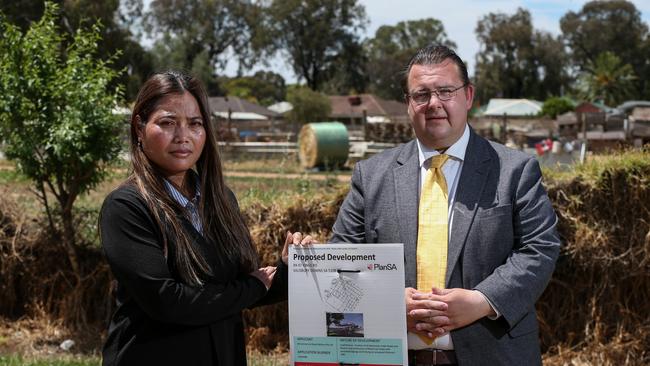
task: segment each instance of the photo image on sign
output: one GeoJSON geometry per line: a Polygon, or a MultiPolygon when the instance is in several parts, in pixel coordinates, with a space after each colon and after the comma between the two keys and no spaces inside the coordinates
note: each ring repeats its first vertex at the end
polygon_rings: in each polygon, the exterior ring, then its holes
{"type": "Polygon", "coordinates": [[[363,313],[330,313],[326,313],[327,337],[364,337],[363,317],[363,313]]]}

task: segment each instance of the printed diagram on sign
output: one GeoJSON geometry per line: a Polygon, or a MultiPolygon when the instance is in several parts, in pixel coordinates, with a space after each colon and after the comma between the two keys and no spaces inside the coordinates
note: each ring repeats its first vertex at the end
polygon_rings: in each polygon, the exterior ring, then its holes
{"type": "Polygon", "coordinates": [[[324,301],[335,310],[339,312],[349,312],[355,310],[363,295],[363,290],[356,282],[348,278],[340,276],[331,280],[331,285],[329,289],[324,290],[324,301]]]}

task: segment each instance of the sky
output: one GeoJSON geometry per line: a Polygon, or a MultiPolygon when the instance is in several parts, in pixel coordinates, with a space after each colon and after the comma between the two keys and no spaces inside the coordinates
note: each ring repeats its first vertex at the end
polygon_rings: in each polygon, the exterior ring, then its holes
{"type": "MultiPolygon", "coordinates": [[[[536,30],[544,30],[556,35],[560,35],[559,19],[569,11],[578,12],[587,1],[573,0],[449,0],[359,0],[365,7],[369,23],[362,38],[373,37],[377,29],[382,25],[394,25],[401,21],[422,19],[431,17],[442,21],[445,30],[449,39],[456,43],[459,56],[467,62],[470,75],[474,72],[475,56],[479,49],[474,30],[479,19],[490,12],[500,12],[508,14],[514,14],[519,6],[528,10],[531,14],[533,25],[536,30]]],[[[289,66],[281,57],[277,57],[269,68],[273,71],[281,74],[285,79],[287,83],[296,83],[296,77],[289,66]]],[[[650,0],[633,0],[632,2],[641,13],[642,18],[650,27],[650,0]]],[[[225,72],[230,75],[234,75],[237,65],[229,65],[225,72]]]]}

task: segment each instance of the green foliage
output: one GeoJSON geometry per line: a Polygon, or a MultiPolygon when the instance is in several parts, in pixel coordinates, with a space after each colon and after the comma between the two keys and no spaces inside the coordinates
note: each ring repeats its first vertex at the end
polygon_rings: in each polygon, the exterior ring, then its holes
{"type": "Polygon", "coordinates": [[[239,62],[240,69],[251,66],[253,62],[262,53],[260,42],[253,42],[260,16],[259,4],[236,0],[206,0],[196,1],[174,0],[153,0],[145,17],[145,26],[150,36],[157,41],[153,51],[156,55],[158,68],[178,68],[195,71],[207,69],[195,64],[195,60],[199,57],[201,66],[207,65],[211,75],[218,68],[223,68],[233,55],[239,62]]]}
{"type": "Polygon", "coordinates": [[[46,186],[55,197],[64,226],[64,235],[71,241],[74,237],[71,214],[74,202],[78,195],[89,190],[103,179],[106,164],[117,157],[121,146],[119,131],[121,120],[120,116],[113,115],[112,110],[121,100],[121,88],[108,86],[121,74],[110,68],[112,60],[104,61],[96,58],[100,27],[96,24],[89,30],[78,29],[72,40],[67,40],[60,32],[56,25],[58,5],[46,3],[44,16],[24,33],[17,27],[2,19],[2,32],[4,36],[0,40],[0,93],[3,97],[0,101],[0,132],[5,144],[7,158],[16,161],[18,170],[34,181],[46,209],[50,213],[45,192],[46,186]]]}
{"type": "Polygon", "coordinates": [[[543,103],[542,108],[539,114],[542,116],[546,116],[555,119],[559,115],[574,110],[575,106],[573,102],[570,99],[562,97],[550,97],[543,103]]]}
{"type": "Polygon", "coordinates": [[[559,95],[562,87],[568,85],[568,77],[566,71],[567,58],[560,38],[554,38],[550,34],[534,30],[530,13],[520,7],[515,14],[490,13],[480,19],[475,30],[480,46],[476,61],[475,82],[477,86],[477,98],[484,103],[493,97],[512,98],[527,98],[544,99],[551,95],[559,95]]]}
{"type": "Polygon", "coordinates": [[[214,73],[214,65],[210,58],[207,50],[198,50],[198,53],[192,53],[191,49],[191,44],[176,36],[169,34],[163,34],[160,40],[155,42],[152,49],[152,53],[154,69],[159,70],[167,70],[171,69],[180,70],[187,70],[203,82],[206,86],[210,95],[219,95],[221,91],[220,87],[214,73]]]}
{"type": "Polygon", "coordinates": [[[286,94],[286,88],[284,79],[281,75],[268,71],[258,71],[253,76],[230,78],[224,78],[221,85],[227,95],[235,96],[246,99],[252,102],[267,106],[285,100],[286,94]]]}
{"type": "Polygon", "coordinates": [[[403,96],[402,82],[403,78],[402,71],[410,59],[418,49],[430,44],[441,44],[453,48],[457,46],[448,38],[441,21],[431,18],[425,19],[399,22],[394,26],[385,25],[378,28],[374,37],[366,41],[365,48],[368,54],[368,72],[371,92],[387,99],[401,100],[403,96]]]}
{"type": "Polygon", "coordinates": [[[635,88],[634,82],[636,79],[632,66],[628,64],[623,65],[621,59],[611,52],[604,52],[597,57],[594,62],[589,62],[584,71],[580,77],[579,90],[579,94],[583,99],[591,101],[599,101],[611,106],[615,106],[634,96],[635,88]]]}
{"type": "Polygon", "coordinates": [[[321,90],[325,93],[339,95],[352,95],[364,92],[366,89],[369,81],[367,73],[367,56],[363,47],[356,39],[348,38],[342,45],[342,50],[334,59],[326,74],[326,79],[323,84],[321,90]]]}
{"type": "MultiPolygon", "coordinates": [[[[114,62],[111,66],[114,70],[128,69],[128,73],[121,73],[113,82],[113,86],[119,84],[126,86],[125,91],[127,98],[133,99],[145,77],[151,72],[152,61],[148,52],[135,40],[135,36],[130,29],[138,29],[132,25],[141,17],[142,0],[110,0],[106,1],[86,0],[58,0],[54,2],[60,4],[60,16],[56,19],[60,32],[66,33],[72,38],[76,29],[85,25],[88,21],[99,22],[104,25],[100,30],[101,37],[98,41],[97,54],[98,58],[107,59],[121,50],[114,58],[114,62]]],[[[45,7],[43,0],[0,0],[0,8],[9,22],[18,26],[25,32],[33,22],[38,21],[43,15],[45,7]]]]}
{"type": "MultiPolygon", "coordinates": [[[[268,24],[268,32],[275,46],[287,55],[290,63],[296,75],[305,80],[307,86],[313,90],[322,90],[323,84],[329,80],[341,70],[343,65],[348,71],[358,73],[363,70],[358,63],[359,57],[352,56],[359,53],[357,30],[362,30],[365,26],[366,19],[364,7],[355,0],[273,0],[268,10],[270,17],[268,24]],[[352,55],[347,54],[352,51],[352,55]]],[[[362,84],[363,75],[352,75],[343,84],[351,84],[350,79],[362,84]]],[[[357,89],[360,85],[346,85],[357,89]]],[[[345,89],[345,86],[339,86],[338,89],[345,89]]]]}
{"type": "Polygon", "coordinates": [[[293,105],[293,109],[289,113],[289,120],[302,124],[326,120],[331,111],[331,105],[328,97],[322,93],[316,92],[307,87],[295,86],[289,88],[287,92],[287,101],[293,105]]]}
{"type": "MultiPolygon", "coordinates": [[[[632,1],[592,1],[585,3],[579,12],[569,12],[560,19],[560,27],[567,45],[571,52],[571,56],[574,64],[580,71],[584,71],[589,65],[594,63],[601,53],[610,52],[614,54],[621,60],[621,64],[630,64],[636,76],[650,75],[650,67],[647,61],[650,41],[648,26],[641,18],[641,14],[632,1]]],[[[637,91],[645,91],[650,92],[650,79],[646,77],[635,80],[634,84],[637,91]]],[[[650,94],[645,93],[644,98],[650,98],[650,94]]]]}
{"type": "Polygon", "coordinates": [[[340,324],[343,319],[344,321],[344,314],[340,313],[327,313],[326,315],[328,324],[332,323],[333,324],[340,324]]]}

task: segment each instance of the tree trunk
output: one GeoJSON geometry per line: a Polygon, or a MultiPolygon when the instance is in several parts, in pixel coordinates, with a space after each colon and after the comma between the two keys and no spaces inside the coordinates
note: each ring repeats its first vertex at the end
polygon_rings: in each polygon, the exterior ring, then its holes
{"type": "Polygon", "coordinates": [[[61,205],[62,209],[61,215],[63,223],[63,239],[66,252],[70,263],[73,276],[71,283],[72,290],[66,296],[61,307],[62,315],[70,325],[76,326],[82,324],[86,324],[86,310],[83,305],[84,289],[84,279],[76,249],[75,231],[73,219],[72,202],[75,200],[69,196],[67,202],[61,205]]]}
{"type": "Polygon", "coordinates": [[[75,238],[75,231],[73,221],[72,209],[71,205],[63,204],[62,203],[61,212],[63,227],[63,236],[64,246],[66,250],[70,264],[74,273],[79,281],[81,278],[81,271],[76,251],[75,238]]]}

